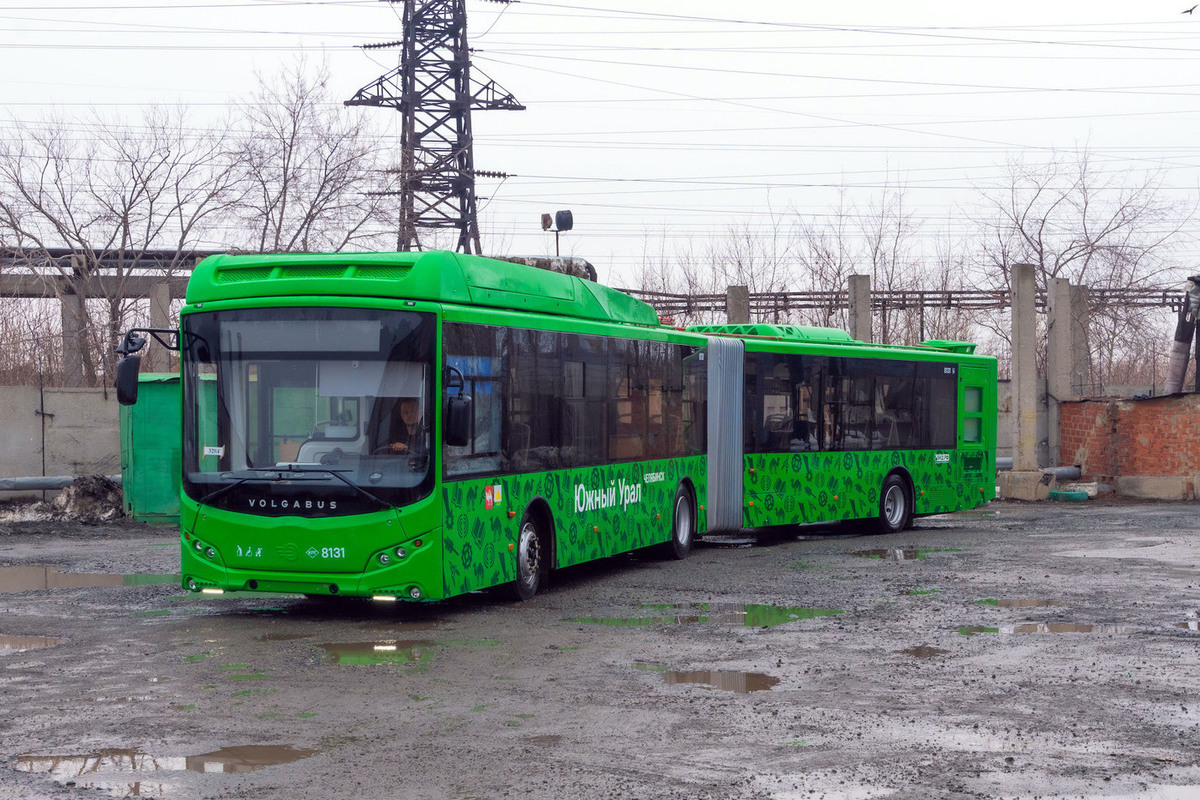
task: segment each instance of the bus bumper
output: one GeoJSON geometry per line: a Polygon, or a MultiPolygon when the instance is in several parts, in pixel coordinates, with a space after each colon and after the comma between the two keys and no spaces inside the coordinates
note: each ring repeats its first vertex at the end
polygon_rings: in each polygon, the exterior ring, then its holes
{"type": "Polygon", "coordinates": [[[195,550],[188,541],[181,537],[181,585],[189,591],[217,594],[243,592],[359,597],[387,600],[429,601],[442,599],[444,595],[441,552],[441,529],[435,529],[421,536],[419,546],[408,546],[402,559],[389,552],[389,563],[383,566],[375,556],[363,573],[278,572],[252,571],[227,567],[195,550]]]}

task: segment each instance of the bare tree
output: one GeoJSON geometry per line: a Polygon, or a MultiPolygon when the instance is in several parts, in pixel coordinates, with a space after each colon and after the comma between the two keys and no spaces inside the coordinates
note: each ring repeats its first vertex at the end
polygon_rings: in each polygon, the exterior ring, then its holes
{"type": "MultiPolygon", "coordinates": [[[[1034,264],[1038,287],[1045,290],[1051,278],[1068,278],[1072,283],[1097,288],[1132,288],[1156,286],[1173,273],[1167,258],[1172,243],[1191,214],[1163,197],[1160,176],[1124,170],[1105,174],[1097,168],[1085,150],[1072,157],[1057,157],[1046,163],[1011,162],[1004,183],[984,190],[982,207],[974,216],[980,233],[977,282],[988,288],[1009,288],[1009,266],[1018,263],[1034,264]]],[[[1089,334],[1092,382],[1100,382],[1105,366],[1122,360],[1129,347],[1138,347],[1129,337],[1131,324],[1142,315],[1123,307],[1109,305],[1090,308],[1092,324],[1089,334]]],[[[998,338],[1008,339],[998,315],[990,323],[998,338]]],[[[1044,370],[1044,346],[1038,358],[1044,370]]]]}
{"type": "Polygon", "coordinates": [[[347,247],[380,248],[393,246],[399,210],[397,198],[386,193],[395,189],[398,178],[386,171],[384,159],[391,148],[381,147],[375,133],[368,126],[364,111],[346,109],[330,95],[326,65],[311,75],[302,59],[271,80],[260,76],[257,97],[240,108],[247,129],[239,135],[237,157],[250,188],[239,210],[250,237],[241,245],[256,252],[339,251],[347,247]]]}
{"type": "Polygon", "coordinates": [[[149,108],[136,129],[93,115],[85,140],[69,134],[70,126],[55,118],[39,123],[14,123],[15,134],[0,143],[0,241],[27,254],[25,269],[46,282],[67,309],[62,318],[79,341],[82,381],[93,386],[106,373],[116,341],[124,330],[131,301],[126,298],[129,279],[148,266],[151,249],[157,251],[153,263],[163,279],[192,261],[188,253],[223,212],[238,200],[239,191],[223,134],[195,134],[183,111],[149,108]]]}
{"type": "MultiPolygon", "coordinates": [[[[798,215],[792,234],[791,252],[797,264],[799,286],[805,290],[830,292],[845,289],[849,284],[850,275],[855,274],[861,259],[860,244],[855,234],[853,210],[842,193],[837,206],[825,216],[815,219],[798,215]]],[[[831,304],[828,308],[816,310],[805,321],[821,327],[847,328],[849,323],[848,312],[844,306],[831,304]]]]}

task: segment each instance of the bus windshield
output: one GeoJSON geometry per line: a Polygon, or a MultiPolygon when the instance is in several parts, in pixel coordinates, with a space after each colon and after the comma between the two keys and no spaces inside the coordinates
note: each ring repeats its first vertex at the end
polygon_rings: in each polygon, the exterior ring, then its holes
{"type": "Polygon", "coordinates": [[[432,369],[436,322],[430,314],[390,310],[294,307],[193,313],[183,318],[184,432],[183,486],[189,497],[203,504],[262,515],[330,516],[358,513],[411,503],[427,495],[432,489],[432,369]]]}

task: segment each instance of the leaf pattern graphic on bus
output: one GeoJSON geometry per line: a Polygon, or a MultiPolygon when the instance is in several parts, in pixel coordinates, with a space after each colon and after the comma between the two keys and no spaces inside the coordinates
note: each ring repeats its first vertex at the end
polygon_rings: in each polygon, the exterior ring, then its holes
{"type": "MultiPolygon", "coordinates": [[[[674,494],[683,479],[693,485],[698,506],[704,506],[706,494],[706,458],[698,456],[684,458],[461,480],[445,484],[442,489],[445,510],[443,552],[443,580],[446,595],[479,590],[515,579],[515,549],[521,520],[531,504],[543,502],[552,519],[556,566],[569,566],[670,540],[674,494]]],[[[698,532],[703,533],[704,512],[697,507],[698,532]]]]}
{"type": "Polygon", "coordinates": [[[747,502],[744,508],[744,524],[749,527],[830,521],[841,519],[864,519],[877,517],[883,479],[894,469],[901,469],[911,477],[915,491],[915,509],[918,514],[938,513],[969,508],[991,499],[991,493],[982,478],[969,483],[960,465],[962,458],[952,458],[948,462],[936,463],[934,451],[900,451],[882,452],[863,451],[833,453],[754,454],[745,457],[747,502]]]}

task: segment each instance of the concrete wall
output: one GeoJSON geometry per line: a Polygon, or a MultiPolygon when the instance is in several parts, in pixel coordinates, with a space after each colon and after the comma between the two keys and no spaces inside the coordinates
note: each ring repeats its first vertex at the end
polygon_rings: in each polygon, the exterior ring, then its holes
{"type": "Polygon", "coordinates": [[[1062,444],[1063,464],[1079,464],[1083,478],[1114,483],[1118,493],[1130,496],[1182,499],[1195,497],[1200,474],[1200,395],[1190,394],[1136,400],[1108,399],[1075,401],[1062,404],[1062,444]]]}
{"type": "MultiPolygon", "coordinates": [[[[997,457],[1013,457],[1014,423],[1012,407],[1011,380],[998,380],[997,457]]],[[[1040,380],[1037,392],[1037,455],[1039,465],[1048,466],[1048,424],[1045,387],[1040,380]]]]}
{"type": "MultiPolygon", "coordinates": [[[[0,408],[6,412],[0,420],[0,477],[23,477],[49,475],[120,474],[120,452],[117,401],[113,389],[10,387],[0,386],[0,408]]],[[[41,498],[42,492],[0,492],[0,500],[20,497],[41,498]]]]}

